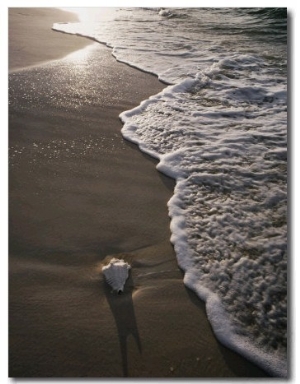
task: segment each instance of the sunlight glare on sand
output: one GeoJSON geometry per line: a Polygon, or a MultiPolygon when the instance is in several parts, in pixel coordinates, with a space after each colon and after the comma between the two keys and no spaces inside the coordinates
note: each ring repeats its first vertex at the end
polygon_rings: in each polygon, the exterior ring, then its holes
{"type": "Polygon", "coordinates": [[[70,61],[72,62],[76,62],[77,66],[78,65],[81,63],[86,62],[90,55],[91,49],[93,49],[91,45],[88,46],[84,48],[71,53],[67,56],[66,57],[65,59],[70,61]]]}
{"type": "MultiPolygon", "coordinates": [[[[93,36],[95,28],[102,22],[106,22],[110,20],[114,20],[118,12],[117,8],[109,7],[110,8],[102,7],[62,7],[61,10],[74,13],[78,16],[79,22],[81,25],[81,32],[79,33],[75,32],[77,27],[78,22],[72,23],[66,23],[70,25],[69,26],[68,32],[72,34],[77,34],[85,36],[93,36]]],[[[86,65],[90,56],[91,51],[93,48],[93,44],[67,55],[66,59],[72,65],[76,64],[77,70],[84,71],[86,65]]],[[[56,30],[56,26],[54,23],[54,30],[56,30]]]]}

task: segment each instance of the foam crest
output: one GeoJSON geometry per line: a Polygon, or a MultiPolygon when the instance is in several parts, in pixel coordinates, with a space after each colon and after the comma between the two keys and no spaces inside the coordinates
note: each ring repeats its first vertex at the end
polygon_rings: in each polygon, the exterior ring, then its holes
{"type": "MultiPolygon", "coordinates": [[[[286,371],[286,287],[287,275],[286,228],[286,138],[282,124],[286,119],[286,107],[282,91],[276,99],[275,81],[265,75],[263,85],[250,85],[250,79],[244,77],[242,83],[224,76],[224,61],[191,78],[169,87],[131,111],[122,113],[120,117],[124,123],[122,131],[124,137],[137,143],[141,149],[159,159],[158,170],[178,180],[173,196],[168,205],[171,221],[172,241],[174,245],[179,264],[185,272],[185,284],[194,290],[207,304],[208,316],[218,337],[224,344],[233,348],[262,366],[273,374],[284,376],[286,371]]],[[[252,58],[236,57],[225,62],[241,62],[234,68],[239,77],[248,70],[249,62],[256,62],[252,58]]],[[[254,67],[260,77],[263,63],[258,59],[254,67]]]]}

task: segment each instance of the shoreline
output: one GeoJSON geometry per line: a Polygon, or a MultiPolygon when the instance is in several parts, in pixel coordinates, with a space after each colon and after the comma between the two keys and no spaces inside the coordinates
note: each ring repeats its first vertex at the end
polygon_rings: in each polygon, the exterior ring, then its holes
{"type": "Polygon", "coordinates": [[[33,68],[22,72],[22,76],[31,85],[38,76],[44,79],[45,85],[37,82],[35,91],[21,89],[22,80],[16,72],[11,81],[14,102],[10,109],[10,143],[16,153],[12,159],[10,171],[10,344],[10,376],[15,377],[199,377],[260,377],[267,376],[264,372],[234,352],[224,347],[216,340],[206,316],[205,305],[194,293],[185,287],[170,240],[170,229],[166,203],[172,195],[175,182],[157,171],[154,165],[157,161],[142,153],[136,145],[122,139],[119,113],[134,107],[142,100],[164,88],[163,84],[148,74],[117,62],[111,55],[110,49],[100,45],[91,50],[91,58],[96,64],[82,64],[87,84],[77,84],[78,78],[74,76],[66,83],[65,76],[76,61],[69,59],[33,68]],[[121,298],[111,294],[99,271],[104,259],[115,255],[131,261],[132,271],[124,294],[121,298]],[[75,87],[85,96],[83,103],[74,96],[75,87]],[[54,104],[46,97],[49,92],[56,97],[54,104]],[[31,98],[39,104],[37,110],[32,110],[31,98]],[[21,99],[25,90],[30,96],[28,100],[21,99]],[[94,90],[98,96],[91,102],[94,90]],[[113,81],[117,76],[122,80],[118,83],[113,81]],[[27,346],[27,352],[22,347],[25,341],[27,346]]]}

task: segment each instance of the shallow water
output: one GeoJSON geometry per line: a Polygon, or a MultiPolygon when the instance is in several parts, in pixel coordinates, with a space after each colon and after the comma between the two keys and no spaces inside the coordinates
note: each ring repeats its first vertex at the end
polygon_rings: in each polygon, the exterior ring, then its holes
{"type": "Polygon", "coordinates": [[[93,12],[93,23],[84,21],[76,24],[54,24],[55,30],[88,36],[113,48],[113,54],[118,60],[155,74],[168,85],[162,92],[144,101],[136,108],[120,115],[124,125],[122,133],[125,138],[138,144],[143,151],[159,159],[158,170],[175,178],[177,182],[173,198],[168,203],[172,235],[171,240],[175,247],[178,263],[185,272],[184,283],[206,301],[208,316],[216,334],[222,342],[246,356],[276,376],[286,376],[287,322],[287,131],[286,9],[216,9],[208,8],[182,9],[134,8],[93,12]]]}

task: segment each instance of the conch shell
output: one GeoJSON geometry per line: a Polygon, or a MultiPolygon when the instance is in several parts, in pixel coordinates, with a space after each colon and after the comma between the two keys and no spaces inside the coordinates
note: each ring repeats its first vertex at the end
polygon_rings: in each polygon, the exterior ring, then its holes
{"type": "Polygon", "coordinates": [[[112,258],[108,264],[102,267],[102,271],[108,284],[116,291],[120,294],[124,291],[124,286],[129,274],[130,265],[122,259],[112,258]]]}

